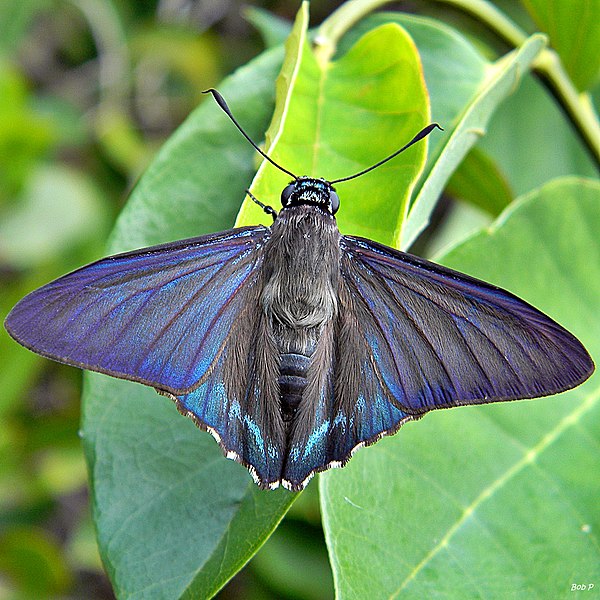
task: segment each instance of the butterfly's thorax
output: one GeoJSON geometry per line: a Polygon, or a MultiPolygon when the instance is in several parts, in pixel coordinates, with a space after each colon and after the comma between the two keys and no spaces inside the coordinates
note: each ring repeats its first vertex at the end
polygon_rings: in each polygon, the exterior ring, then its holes
{"type": "Polygon", "coordinates": [[[324,326],[333,320],[337,313],[337,296],[340,255],[340,234],[334,217],[314,206],[303,205],[283,209],[272,226],[272,233],[264,249],[264,285],[261,297],[261,306],[271,324],[281,357],[280,370],[280,385],[283,413],[293,411],[300,401],[306,380],[311,357],[324,326]]]}

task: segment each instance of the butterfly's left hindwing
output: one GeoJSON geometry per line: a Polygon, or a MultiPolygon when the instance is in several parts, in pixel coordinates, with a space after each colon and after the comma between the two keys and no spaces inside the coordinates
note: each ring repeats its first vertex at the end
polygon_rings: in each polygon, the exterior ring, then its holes
{"type": "Polygon", "coordinates": [[[278,351],[265,333],[257,298],[263,256],[261,249],[270,232],[261,226],[238,229],[109,257],[71,273],[33,292],[17,304],[6,320],[6,328],[17,341],[43,355],[69,364],[146,384],[175,399],[178,407],[201,427],[210,431],[229,455],[247,466],[253,465],[255,477],[267,483],[279,478],[284,449],[277,386],[278,351]]]}
{"type": "Polygon", "coordinates": [[[280,410],[279,389],[277,383],[279,356],[275,340],[252,293],[246,307],[231,325],[225,348],[214,364],[208,377],[191,393],[173,398],[180,412],[192,418],[198,426],[209,431],[215,437],[227,456],[241,463],[249,469],[256,482],[263,488],[275,487],[279,484],[286,448],[285,430],[280,410]]]}

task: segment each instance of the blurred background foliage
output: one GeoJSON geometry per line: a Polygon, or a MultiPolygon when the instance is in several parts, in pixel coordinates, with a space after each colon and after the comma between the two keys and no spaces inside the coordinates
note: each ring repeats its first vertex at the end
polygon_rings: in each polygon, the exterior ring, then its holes
{"type": "MultiPolygon", "coordinates": [[[[299,4],[296,0],[277,0],[247,3],[223,0],[0,0],[0,317],[26,292],[73,268],[102,256],[109,229],[135,182],[161,144],[201,100],[201,90],[217,85],[222,77],[285,37],[299,4]]],[[[86,471],[78,437],[81,372],[42,359],[18,346],[0,330],[0,598],[113,598],[99,558],[87,501],[86,471]]],[[[419,251],[428,254],[491,220],[515,197],[560,174],[594,175],[593,163],[548,93],[529,75],[523,84],[494,117],[489,133],[465,161],[452,180],[436,214],[434,225],[419,242],[419,251]],[[538,152],[532,166],[532,147],[538,152]]],[[[333,597],[333,586],[320,521],[316,484],[298,498],[280,527],[251,562],[218,596],[222,598],[283,598],[316,599],[333,597]]],[[[469,17],[445,5],[415,1],[400,3],[400,9],[434,16],[461,29],[491,58],[509,48],[469,17]]],[[[496,3],[528,32],[544,26],[543,3],[505,0],[496,3]]],[[[573,79],[597,94],[598,68],[588,64],[573,79]]],[[[315,26],[342,2],[324,0],[313,4],[310,15],[315,26]]]]}

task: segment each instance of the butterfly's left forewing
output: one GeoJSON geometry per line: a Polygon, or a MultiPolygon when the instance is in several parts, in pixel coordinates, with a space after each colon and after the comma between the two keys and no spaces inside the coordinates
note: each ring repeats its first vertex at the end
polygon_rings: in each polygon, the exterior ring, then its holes
{"type": "Polygon", "coordinates": [[[258,250],[269,231],[262,226],[235,230],[149,248],[106,258],[64,276],[34,291],[18,303],[7,317],[6,328],[17,341],[36,352],[61,362],[158,387],[175,395],[190,391],[209,370],[230,328],[245,304],[245,293],[260,267],[261,254],[258,250]]]}

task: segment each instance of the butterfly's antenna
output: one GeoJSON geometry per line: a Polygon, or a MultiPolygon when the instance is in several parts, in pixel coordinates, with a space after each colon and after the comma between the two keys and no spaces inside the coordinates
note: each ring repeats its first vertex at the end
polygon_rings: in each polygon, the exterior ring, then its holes
{"type": "Polygon", "coordinates": [[[251,145],[267,160],[281,171],[291,176],[295,181],[298,177],[288,170],[279,165],[273,160],[262,150],[258,146],[248,135],[243,129],[233,115],[222,95],[215,89],[211,88],[201,92],[205,94],[210,92],[219,106],[227,115],[237,128],[251,145]]]}
{"type": "Polygon", "coordinates": [[[437,128],[443,131],[443,129],[438,123],[432,123],[419,132],[411,141],[401,148],[375,164],[359,172],[347,177],[337,179],[329,182],[331,184],[347,181],[363,175],[375,169],[389,161],[407,149],[414,144],[427,136],[436,128],[437,128]]]}

